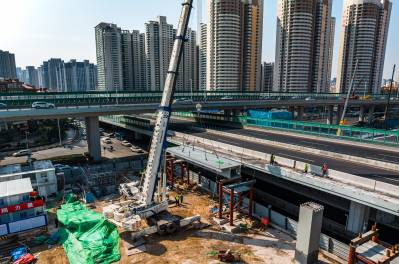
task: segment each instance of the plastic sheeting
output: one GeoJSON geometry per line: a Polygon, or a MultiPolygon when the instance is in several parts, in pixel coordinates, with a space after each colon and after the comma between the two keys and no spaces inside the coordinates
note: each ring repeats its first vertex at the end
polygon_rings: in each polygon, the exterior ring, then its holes
{"type": "Polygon", "coordinates": [[[112,263],[120,259],[119,244],[119,234],[115,226],[107,221],[105,219],[102,215],[88,209],[79,202],[75,202],[68,196],[67,202],[61,206],[61,209],[57,210],[57,216],[60,223],[65,226],[59,230],[60,238],[60,242],[62,243],[68,257],[70,264],[78,264],[83,263],[87,264],[102,263],[112,263]]]}
{"type": "Polygon", "coordinates": [[[23,246],[19,247],[11,251],[10,256],[11,254],[11,260],[14,262],[21,258],[23,256],[28,253],[28,250],[26,246],[23,246]]]}

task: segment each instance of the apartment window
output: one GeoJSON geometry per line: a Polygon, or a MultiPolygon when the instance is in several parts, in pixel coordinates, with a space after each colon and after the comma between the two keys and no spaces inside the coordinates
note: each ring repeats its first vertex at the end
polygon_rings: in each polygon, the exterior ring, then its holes
{"type": "Polygon", "coordinates": [[[5,203],[4,199],[0,199],[0,206],[4,206],[5,204],[5,203]]]}

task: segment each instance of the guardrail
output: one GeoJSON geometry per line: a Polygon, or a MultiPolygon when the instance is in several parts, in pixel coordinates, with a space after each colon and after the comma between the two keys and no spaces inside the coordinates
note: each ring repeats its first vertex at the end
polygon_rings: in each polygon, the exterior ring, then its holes
{"type": "Polygon", "coordinates": [[[331,125],[312,122],[305,122],[274,119],[262,119],[243,116],[226,116],[214,114],[187,112],[173,112],[174,116],[197,119],[220,121],[239,123],[243,126],[248,126],[289,131],[293,131],[299,133],[313,135],[338,139],[377,144],[399,146],[399,131],[394,131],[378,129],[357,127],[349,126],[331,125]]]}
{"type": "Polygon", "coordinates": [[[380,129],[364,128],[349,126],[332,125],[310,122],[290,121],[286,120],[266,119],[262,119],[247,117],[241,117],[242,125],[284,130],[288,130],[306,134],[310,134],[320,136],[363,142],[392,145],[399,145],[399,131],[382,130],[380,129]]]}
{"type": "MultiPolygon", "coordinates": [[[[150,91],[124,91],[119,91],[104,92],[98,91],[76,92],[18,93],[0,93],[0,102],[4,103],[9,107],[24,107],[29,106],[34,102],[39,101],[48,102],[63,106],[69,105],[72,106],[86,104],[84,105],[95,104],[100,105],[104,104],[127,103],[147,103],[160,102],[162,95],[162,91],[148,92],[150,91]]],[[[177,91],[174,96],[177,99],[184,99],[196,101],[229,100],[285,100],[289,99],[294,100],[303,100],[307,98],[318,99],[343,99],[346,95],[333,93],[322,93],[318,94],[306,93],[276,93],[254,92],[211,91],[203,91],[189,92],[177,91]]],[[[383,100],[381,95],[373,95],[366,100],[383,100]]]]}

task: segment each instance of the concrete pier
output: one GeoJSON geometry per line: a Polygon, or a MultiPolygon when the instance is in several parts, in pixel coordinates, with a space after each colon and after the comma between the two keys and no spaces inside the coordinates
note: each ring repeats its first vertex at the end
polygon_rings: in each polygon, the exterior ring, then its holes
{"type": "Polygon", "coordinates": [[[85,119],[87,134],[87,139],[89,154],[93,161],[100,161],[101,159],[101,145],[100,141],[99,124],[99,118],[97,117],[86,117],[85,119]]]}

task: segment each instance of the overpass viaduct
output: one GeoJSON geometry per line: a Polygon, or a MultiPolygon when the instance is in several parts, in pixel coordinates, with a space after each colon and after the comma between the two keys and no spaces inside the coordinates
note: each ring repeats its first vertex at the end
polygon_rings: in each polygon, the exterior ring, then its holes
{"type": "MultiPolygon", "coordinates": [[[[89,92],[85,93],[66,93],[0,94],[0,100],[5,106],[0,111],[0,121],[16,121],[50,119],[73,117],[85,117],[88,130],[88,141],[90,155],[97,161],[101,158],[98,127],[98,116],[104,116],[124,114],[150,113],[156,111],[162,95],[161,92],[89,92]],[[56,107],[49,109],[31,109],[32,102],[50,102],[56,107]]],[[[337,108],[338,117],[342,111],[345,101],[344,96],[337,94],[316,94],[269,93],[247,92],[197,92],[193,93],[177,92],[175,95],[176,101],[172,106],[175,111],[196,110],[199,106],[203,109],[222,109],[234,115],[243,110],[254,108],[286,107],[292,111],[296,111],[300,120],[306,107],[327,107],[329,111],[328,120],[332,124],[334,108],[337,108]]],[[[364,100],[349,100],[349,105],[353,107],[359,107],[363,116],[367,108],[369,113],[373,112],[375,107],[386,105],[386,99],[378,95],[364,100]]],[[[399,105],[399,100],[394,100],[390,103],[394,106],[399,105]]]]}

